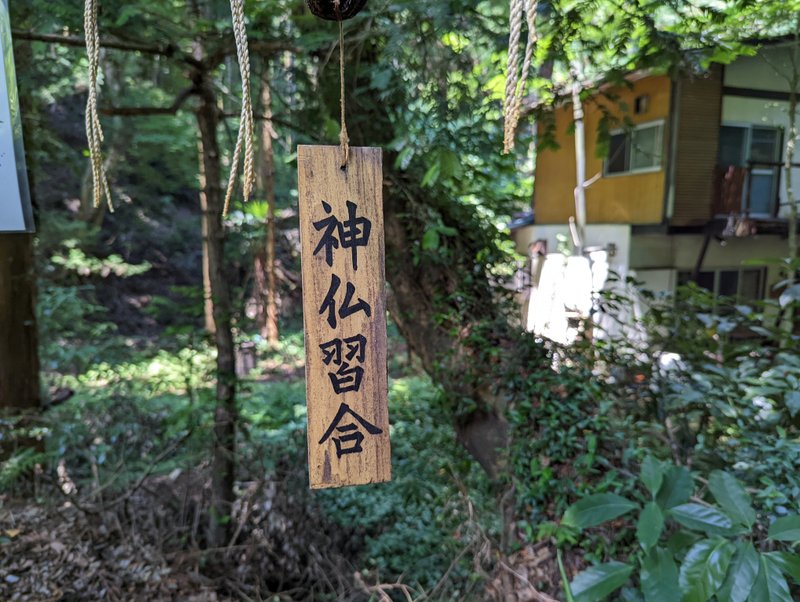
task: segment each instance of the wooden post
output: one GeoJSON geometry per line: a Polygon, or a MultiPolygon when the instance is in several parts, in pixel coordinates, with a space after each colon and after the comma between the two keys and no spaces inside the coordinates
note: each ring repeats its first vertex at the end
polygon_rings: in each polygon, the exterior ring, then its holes
{"type": "Polygon", "coordinates": [[[388,410],[382,190],[382,154],[379,148],[352,147],[347,167],[341,167],[342,154],[339,146],[298,146],[299,195],[308,418],[309,477],[312,489],[389,481],[391,476],[388,410]]]}

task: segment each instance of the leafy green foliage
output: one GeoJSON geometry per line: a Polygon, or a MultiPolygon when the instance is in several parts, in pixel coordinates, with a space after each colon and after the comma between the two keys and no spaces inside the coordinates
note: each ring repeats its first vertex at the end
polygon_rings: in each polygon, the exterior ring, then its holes
{"type": "MultiPolygon", "coordinates": [[[[38,451],[32,447],[22,447],[0,464],[0,489],[7,491],[11,491],[14,484],[24,475],[28,473],[47,458],[46,454],[38,451]]],[[[17,431],[14,436],[19,439],[23,438],[24,434],[17,431]]],[[[5,432],[8,425],[0,424],[0,428],[5,432]]]]}
{"type": "Polygon", "coordinates": [[[736,542],[736,555],[726,580],[719,592],[719,597],[734,602],[744,602],[748,598],[757,578],[759,569],[759,555],[751,542],[736,542]]]}
{"type": "MultiPolygon", "coordinates": [[[[608,413],[610,407],[603,384],[592,376],[579,356],[563,361],[560,371],[551,370],[541,356],[557,358],[559,352],[550,352],[537,347],[532,340],[522,339],[514,354],[515,362],[510,365],[505,385],[516,392],[517,402],[509,409],[508,416],[513,429],[513,442],[509,454],[512,464],[512,476],[525,521],[519,524],[531,540],[536,538],[534,528],[538,525],[539,537],[552,530],[548,519],[552,520],[566,509],[570,499],[593,490],[606,505],[604,510],[610,516],[631,510],[630,502],[620,501],[617,495],[618,479],[615,470],[604,470],[608,457],[620,453],[625,444],[616,439],[608,413]],[[532,371],[530,366],[543,366],[532,371]],[[601,450],[600,441],[606,445],[601,450]]],[[[572,510],[568,526],[576,526],[596,518],[581,507],[572,510]]],[[[563,531],[558,537],[567,536],[563,531]]]]}
{"type": "Polygon", "coordinates": [[[606,493],[607,494],[596,494],[583,499],[569,507],[563,516],[562,523],[571,526],[583,529],[595,526],[623,515],[639,507],[638,505],[618,495],[606,493]]]}
{"type": "Polygon", "coordinates": [[[781,572],[780,568],[765,555],[761,555],[759,559],[759,570],[758,575],[753,585],[749,599],[753,602],[791,602],[792,599],[787,582],[781,572]]]}
{"type": "Polygon", "coordinates": [[[800,516],[794,515],[779,518],[769,526],[769,530],[768,534],[769,538],[778,541],[789,541],[794,542],[800,540],[800,516]]]}
{"type": "Polygon", "coordinates": [[[679,579],[680,586],[687,602],[704,602],[711,599],[721,587],[727,573],[735,548],[731,542],[721,537],[711,539],[704,539],[695,544],[687,553],[685,558],[681,565],[679,579]]]}
{"type": "MultiPolygon", "coordinates": [[[[482,583],[474,578],[473,555],[499,530],[490,483],[457,443],[438,389],[425,377],[415,376],[391,380],[390,396],[393,436],[393,482],[371,487],[316,492],[308,500],[308,512],[318,513],[336,529],[352,534],[348,557],[365,573],[391,579],[403,576],[404,582],[430,590],[437,585],[455,558],[459,558],[438,590],[437,599],[458,599],[471,596],[482,583]]],[[[110,492],[134,484],[146,470],[161,476],[177,469],[189,470],[205,456],[212,428],[214,358],[208,346],[171,351],[139,351],[130,362],[96,364],[79,376],[65,381],[77,392],[71,400],[46,412],[44,439],[48,447],[44,456],[27,452],[12,463],[4,464],[0,477],[12,479],[26,466],[43,461],[56,465],[62,459],[79,491],[110,483],[110,492]]],[[[264,383],[249,381],[241,384],[241,479],[261,478],[289,481],[292,490],[305,491],[306,416],[305,387],[302,378],[264,383]]],[[[285,340],[287,362],[292,360],[292,345],[302,344],[302,333],[288,333],[285,340]]]]}
{"type": "Polygon", "coordinates": [[[681,602],[681,595],[679,585],[679,575],[677,566],[671,553],[663,548],[656,548],[647,554],[642,560],[640,577],[642,593],[646,602],[681,602]]]}
{"type": "MultiPolygon", "coordinates": [[[[492,513],[470,519],[464,504],[477,503],[480,508],[489,508],[492,503],[488,483],[478,467],[472,465],[454,440],[439,393],[426,379],[416,377],[392,381],[390,388],[390,408],[393,425],[393,481],[367,490],[353,488],[337,491],[323,491],[318,496],[318,505],[344,526],[354,526],[367,531],[364,554],[370,568],[382,574],[408,574],[426,590],[434,587],[458,553],[465,548],[476,550],[486,536],[483,532],[494,533],[498,527],[492,513]],[[470,496],[467,500],[459,487],[469,485],[470,496]]],[[[454,567],[454,578],[466,587],[470,578],[471,553],[454,567]]]]}
{"type": "MultiPolygon", "coordinates": [[[[648,337],[647,349],[637,348],[625,340],[606,339],[600,344],[598,368],[626,366],[606,378],[622,379],[614,395],[622,412],[632,417],[643,440],[655,433],[666,438],[670,444],[661,451],[710,473],[709,489],[716,500],[737,524],[749,528],[755,517],[744,509],[751,503],[758,509],[780,516],[800,509],[800,482],[793,467],[800,458],[800,437],[794,404],[798,388],[800,364],[792,342],[773,318],[780,309],[775,301],[738,306],[734,300],[718,299],[696,286],[680,287],[674,299],[647,298],[652,310],[642,323],[648,337]],[[732,482],[715,472],[721,468],[743,481],[752,493],[732,488],[732,482]],[[636,373],[646,378],[646,388],[628,379],[636,373]]],[[[692,486],[687,472],[680,476],[684,487],[664,489],[659,495],[677,495],[668,505],[685,504],[692,486]]],[[[658,482],[659,474],[643,464],[642,478],[658,482]]],[[[609,301],[613,307],[623,308],[631,301],[622,294],[609,301]]],[[[644,446],[655,451],[651,443],[644,446]]]]}
{"type": "Polygon", "coordinates": [[[637,523],[637,538],[644,549],[648,550],[654,546],[659,540],[663,530],[665,521],[664,515],[658,504],[654,502],[648,502],[645,506],[641,514],[637,523]]]}
{"type": "MultiPolygon", "coordinates": [[[[761,530],[754,529],[757,518],[746,491],[739,481],[726,472],[715,471],[709,480],[709,488],[720,507],[703,500],[673,504],[692,495],[693,487],[687,493],[683,473],[677,468],[648,457],[642,464],[640,479],[645,485],[646,495],[655,496],[655,501],[648,502],[640,512],[636,534],[640,549],[632,552],[633,564],[617,562],[593,566],[578,574],[571,583],[572,592],[594,591],[590,586],[602,589],[604,596],[622,587],[638,565],[639,588],[646,602],[665,601],[705,602],[714,599],[744,602],[770,599],[789,600],[790,596],[784,573],[796,579],[800,562],[797,556],[786,552],[758,552],[749,539],[761,530]],[[662,480],[657,492],[650,489],[658,481],[657,474],[673,475],[662,480]],[[684,529],[702,536],[677,538],[684,529]],[[676,488],[678,493],[670,493],[669,488],[676,488]]],[[[562,524],[584,528],[594,527],[606,520],[613,520],[639,506],[626,498],[593,495],[576,502],[564,514],[562,524]],[[612,501],[615,512],[608,511],[612,501]]],[[[800,516],[794,515],[778,519],[770,525],[769,539],[800,543],[800,516]]]]}
{"type": "Polygon", "coordinates": [[[709,489],[717,502],[731,518],[749,529],[756,522],[756,514],[752,506],[752,499],[740,482],[728,473],[721,471],[713,471],[710,476],[708,484],[709,489]]]}
{"type": "Polygon", "coordinates": [[[579,575],[569,584],[576,602],[595,602],[602,600],[624,584],[633,570],[632,566],[617,561],[591,567],[579,575]]]}

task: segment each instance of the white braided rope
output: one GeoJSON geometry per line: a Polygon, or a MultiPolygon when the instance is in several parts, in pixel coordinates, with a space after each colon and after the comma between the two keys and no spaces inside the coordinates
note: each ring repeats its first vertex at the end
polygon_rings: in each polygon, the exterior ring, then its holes
{"type": "Polygon", "coordinates": [[[509,153],[513,148],[519,120],[522,99],[532,63],[537,36],[535,19],[539,0],[511,0],[510,33],[509,40],[508,61],[504,108],[504,153],[509,153]],[[522,24],[522,15],[524,11],[528,28],[528,33],[521,75],[519,73],[519,42],[522,24]]]}
{"type": "Polygon", "coordinates": [[[85,124],[93,183],[93,204],[95,208],[99,207],[104,195],[110,212],[114,211],[106,173],[102,158],[101,145],[104,139],[103,132],[98,113],[97,99],[100,47],[98,20],[98,8],[99,0],[85,0],[84,23],[85,39],[89,68],[89,88],[86,109],[85,124]]]}
{"type": "Polygon", "coordinates": [[[240,158],[244,153],[243,194],[244,199],[248,200],[252,192],[255,180],[255,151],[254,118],[251,97],[250,74],[250,61],[244,15],[244,0],[230,0],[233,28],[236,46],[238,63],[242,80],[242,105],[239,128],[236,145],[234,151],[224,205],[223,216],[227,216],[235,186],[240,158]]]}

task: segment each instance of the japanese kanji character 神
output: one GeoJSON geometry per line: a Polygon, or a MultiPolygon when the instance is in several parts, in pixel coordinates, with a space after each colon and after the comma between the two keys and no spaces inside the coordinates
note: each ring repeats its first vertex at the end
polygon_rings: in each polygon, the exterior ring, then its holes
{"type": "Polygon", "coordinates": [[[346,204],[348,211],[348,218],[340,224],[340,242],[343,249],[351,248],[353,267],[356,271],[358,266],[357,255],[357,248],[360,246],[366,247],[371,233],[371,222],[367,219],[363,217],[356,217],[357,204],[347,200],[346,204]]]}
{"type": "Polygon", "coordinates": [[[353,269],[357,271],[358,267],[358,247],[367,247],[371,231],[371,222],[366,218],[357,216],[357,205],[351,201],[346,202],[348,213],[348,218],[341,222],[336,216],[331,215],[332,209],[329,203],[322,201],[323,208],[329,216],[319,221],[313,223],[316,231],[324,231],[313,253],[315,255],[324,248],[326,264],[332,267],[334,254],[334,250],[340,248],[351,250],[353,269]]]}
{"type": "MultiPolygon", "coordinates": [[[[340,227],[339,219],[332,215],[322,220],[312,223],[317,231],[325,230],[320,240],[313,253],[315,256],[324,246],[325,252],[325,258],[328,266],[332,266],[333,260],[333,250],[339,248],[339,241],[335,234],[340,227]]],[[[331,206],[327,202],[322,201],[323,208],[327,214],[331,213],[331,206]]]]}

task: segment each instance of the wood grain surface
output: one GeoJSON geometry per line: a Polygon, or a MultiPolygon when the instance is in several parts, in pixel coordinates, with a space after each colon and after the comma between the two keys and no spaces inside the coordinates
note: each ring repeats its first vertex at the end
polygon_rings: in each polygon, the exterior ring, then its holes
{"type": "Polygon", "coordinates": [[[310,486],[315,489],[389,481],[391,477],[389,426],[387,394],[387,355],[382,194],[382,152],[380,148],[351,147],[347,168],[341,168],[341,149],[337,146],[298,146],[298,175],[306,361],[306,384],[308,415],[308,446],[310,486]]]}

